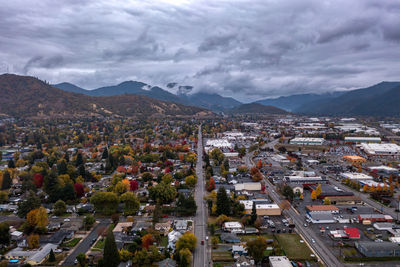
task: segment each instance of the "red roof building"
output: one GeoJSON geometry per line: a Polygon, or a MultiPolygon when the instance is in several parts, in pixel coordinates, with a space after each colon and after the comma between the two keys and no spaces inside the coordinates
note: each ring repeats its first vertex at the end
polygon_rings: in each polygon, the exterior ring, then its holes
{"type": "Polygon", "coordinates": [[[360,234],[358,228],[345,228],[344,230],[351,240],[352,239],[360,239],[360,234]]]}

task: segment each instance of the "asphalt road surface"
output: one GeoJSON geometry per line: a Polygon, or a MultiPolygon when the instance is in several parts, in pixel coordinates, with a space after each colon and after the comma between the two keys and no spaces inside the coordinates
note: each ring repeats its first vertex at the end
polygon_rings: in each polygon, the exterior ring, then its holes
{"type": "MultiPolygon", "coordinates": [[[[303,226],[304,220],[301,215],[296,212],[293,207],[289,207],[291,208],[283,211],[283,214],[292,219],[293,223],[294,223],[297,230],[302,236],[308,244],[313,249],[320,259],[324,262],[326,266],[332,267],[337,266],[343,266],[343,265],[322,241],[318,237],[312,230],[303,226]]],[[[268,186],[267,190],[269,194],[275,203],[279,205],[283,199],[275,190],[273,185],[268,181],[270,180],[263,178],[268,186]]],[[[251,163],[247,167],[251,167],[251,163]]],[[[249,163],[253,160],[248,160],[249,163]]]]}
{"type": "Polygon", "coordinates": [[[108,220],[102,219],[99,224],[96,225],[93,229],[87,236],[68,256],[65,260],[62,265],[65,266],[73,266],[76,258],[79,253],[85,253],[90,249],[93,244],[92,240],[96,238],[97,240],[98,236],[97,230],[101,227],[106,227],[110,224],[110,220],[106,219],[108,220]]]}
{"type": "Polygon", "coordinates": [[[205,202],[203,198],[205,185],[204,181],[203,164],[203,144],[202,139],[201,124],[199,127],[198,139],[197,156],[196,172],[197,176],[197,182],[195,190],[195,199],[197,207],[196,215],[194,218],[194,232],[197,239],[197,244],[194,252],[193,259],[193,266],[197,267],[197,266],[201,267],[209,265],[207,250],[206,231],[206,220],[207,216],[206,213],[205,202]],[[204,241],[204,245],[200,244],[203,239],[204,241]]]}

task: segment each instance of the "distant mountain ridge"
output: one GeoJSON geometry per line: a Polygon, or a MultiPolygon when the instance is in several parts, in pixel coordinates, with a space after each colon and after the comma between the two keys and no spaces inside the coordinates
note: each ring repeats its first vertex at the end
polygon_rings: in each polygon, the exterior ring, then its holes
{"type": "Polygon", "coordinates": [[[354,116],[400,116],[400,82],[382,82],[369,87],[346,92],[337,97],[329,99],[324,99],[311,102],[306,105],[301,106],[294,110],[294,112],[303,114],[312,115],[343,116],[353,115],[354,116]]]}
{"type": "MultiPolygon", "coordinates": [[[[139,117],[142,116],[146,117],[155,116],[206,116],[212,113],[202,108],[187,106],[177,103],[172,103],[159,100],[140,95],[125,94],[121,95],[96,97],[73,92],[68,92],[54,87],[36,78],[29,76],[22,76],[11,74],[0,75],[0,114],[16,117],[43,118],[60,117],[117,116],[139,117]]],[[[80,91],[70,84],[63,84],[64,88],[71,90],[80,91]]]]}
{"type": "Polygon", "coordinates": [[[234,108],[230,110],[229,111],[230,114],[238,115],[239,114],[262,114],[283,115],[288,114],[290,113],[282,109],[278,108],[274,106],[267,106],[257,103],[249,103],[247,104],[243,104],[234,108]]]}
{"type": "Polygon", "coordinates": [[[134,81],[126,81],[114,86],[106,86],[91,90],[87,90],[70,83],[65,83],[67,82],[52,85],[55,87],[65,91],[84,94],[91,96],[113,96],[125,94],[141,95],[165,101],[204,108],[216,111],[225,111],[240,105],[242,103],[230,97],[224,97],[218,94],[200,92],[198,93],[190,94],[193,88],[190,86],[181,86],[176,83],[171,83],[167,84],[167,88],[172,88],[177,87],[178,95],[174,94],[168,91],[156,86],[153,87],[145,83],[134,81]]]}
{"type": "Polygon", "coordinates": [[[267,105],[275,106],[290,112],[296,110],[302,106],[312,102],[317,101],[324,99],[331,99],[337,97],[341,95],[346,92],[331,92],[333,93],[315,94],[300,94],[287,96],[283,96],[276,98],[265,99],[256,101],[255,102],[260,104],[267,105]]]}

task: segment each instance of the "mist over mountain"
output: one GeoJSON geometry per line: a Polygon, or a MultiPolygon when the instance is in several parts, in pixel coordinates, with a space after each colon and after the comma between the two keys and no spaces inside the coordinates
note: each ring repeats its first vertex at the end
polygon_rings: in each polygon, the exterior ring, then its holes
{"type": "Polygon", "coordinates": [[[230,97],[224,97],[218,94],[200,92],[192,94],[193,86],[182,86],[175,83],[168,83],[167,88],[177,91],[177,95],[156,86],[153,87],[145,83],[136,81],[126,81],[114,86],[106,86],[91,90],[87,90],[75,85],[66,82],[52,85],[55,87],[65,91],[85,94],[91,96],[113,96],[125,94],[137,95],[141,95],[164,101],[200,107],[215,111],[225,111],[241,104],[242,103],[230,97]]]}
{"type": "MultiPolygon", "coordinates": [[[[0,114],[15,117],[43,118],[58,117],[76,117],[99,116],[126,116],[130,117],[149,116],[199,116],[212,114],[208,111],[198,107],[187,106],[177,103],[173,103],[159,100],[142,95],[126,94],[122,91],[118,91],[122,94],[107,96],[92,96],[75,92],[68,92],[54,87],[49,84],[31,76],[22,76],[11,74],[0,75],[0,114]]],[[[69,90],[91,92],[69,84],[64,83],[59,86],[69,90]]],[[[155,88],[153,92],[159,92],[159,89],[155,88]]]]}

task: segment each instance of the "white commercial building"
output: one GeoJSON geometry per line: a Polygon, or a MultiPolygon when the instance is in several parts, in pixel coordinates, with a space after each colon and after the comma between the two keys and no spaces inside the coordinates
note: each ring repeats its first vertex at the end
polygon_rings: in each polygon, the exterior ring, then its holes
{"type": "Polygon", "coordinates": [[[215,148],[223,149],[225,148],[229,149],[233,149],[234,145],[228,140],[224,138],[220,138],[222,139],[209,139],[206,141],[205,150],[207,152],[214,149],[215,148]]]}
{"type": "Polygon", "coordinates": [[[230,232],[233,233],[244,233],[243,225],[239,222],[235,222],[234,221],[230,222],[225,222],[223,226],[224,231],[230,232]]]}
{"type": "Polygon", "coordinates": [[[362,143],[361,145],[361,149],[365,152],[370,155],[385,156],[396,156],[400,155],[400,148],[397,144],[391,143],[378,144],[372,143],[362,143]]]}
{"type": "Polygon", "coordinates": [[[362,173],[357,173],[345,172],[347,173],[342,173],[341,175],[344,179],[357,180],[373,180],[373,177],[370,176],[362,173]]]}
{"type": "Polygon", "coordinates": [[[269,259],[269,265],[272,267],[292,267],[292,265],[289,259],[285,256],[270,256],[269,259]]]}
{"type": "Polygon", "coordinates": [[[323,145],[325,141],[325,139],[323,138],[312,138],[302,137],[298,137],[291,140],[290,139],[290,144],[303,145],[323,145]]]}
{"type": "MultiPolygon", "coordinates": [[[[280,207],[276,204],[257,204],[257,201],[255,205],[257,215],[261,216],[268,215],[273,216],[277,216],[281,215],[281,211],[280,207]]],[[[240,203],[244,205],[245,213],[250,214],[251,214],[253,206],[253,201],[251,200],[240,200],[240,203]]]]}
{"type": "Polygon", "coordinates": [[[235,191],[240,191],[244,190],[251,191],[260,191],[261,189],[261,183],[259,182],[250,182],[248,183],[243,183],[235,184],[234,187],[235,187],[235,191]]]}

